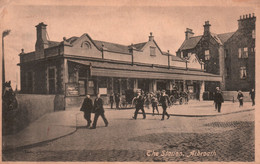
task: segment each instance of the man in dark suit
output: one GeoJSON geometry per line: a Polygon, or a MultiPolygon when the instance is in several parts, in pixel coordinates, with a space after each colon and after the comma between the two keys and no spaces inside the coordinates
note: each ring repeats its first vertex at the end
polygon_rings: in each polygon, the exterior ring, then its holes
{"type": "Polygon", "coordinates": [[[119,108],[120,101],[120,94],[118,93],[117,92],[115,96],[116,108],[119,109],[120,107],[119,108]]]}
{"type": "Polygon", "coordinates": [[[133,119],[136,119],[137,117],[137,115],[140,109],[142,110],[143,115],[143,119],[147,118],[146,117],[146,115],[144,109],[144,103],[145,99],[144,98],[141,94],[141,92],[136,93],[138,94],[133,100],[134,103],[135,101],[135,105],[136,109],[134,114],[133,119]]]}
{"type": "Polygon", "coordinates": [[[250,94],[252,102],[252,106],[256,105],[255,104],[255,92],[254,88],[250,91],[249,95],[250,94]]]}
{"type": "Polygon", "coordinates": [[[100,98],[100,94],[97,94],[97,97],[94,102],[94,108],[95,114],[94,121],[92,125],[91,129],[95,129],[96,128],[97,120],[98,122],[98,117],[101,116],[104,122],[106,127],[108,126],[108,122],[104,114],[105,110],[104,112],[103,104],[103,100],[100,98]]]}
{"type": "Polygon", "coordinates": [[[87,121],[87,127],[89,127],[91,123],[91,112],[93,108],[93,104],[92,100],[91,100],[89,95],[87,95],[83,102],[82,106],[81,107],[80,111],[83,111],[84,113],[84,117],[87,121]]]}
{"type": "Polygon", "coordinates": [[[170,116],[167,112],[167,107],[169,106],[170,102],[169,96],[167,95],[165,89],[164,91],[163,89],[162,94],[160,101],[163,109],[163,113],[161,121],[162,120],[164,120],[165,115],[167,115],[167,119],[171,118],[170,117],[170,116]]]}
{"type": "Polygon", "coordinates": [[[221,91],[218,86],[217,88],[216,86],[216,91],[214,96],[214,100],[216,109],[218,109],[219,114],[221,111],[221,106],[224,101],[224,99],[221,91]]]}

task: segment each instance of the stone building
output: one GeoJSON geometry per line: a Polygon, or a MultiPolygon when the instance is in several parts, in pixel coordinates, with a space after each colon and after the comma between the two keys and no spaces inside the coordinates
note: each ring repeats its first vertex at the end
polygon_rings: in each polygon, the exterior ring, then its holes
{"type": "Polygon", "coordinates": [[[247,91],[252,87],[254,87],[255,56],[254,55],[255,39],[251,37],[254,33],[255,36],[255,17],[250,15],[247,17],[241,18],[238,20],[239,26],[238,30],[234,32],[225,33],[221,34],[216,34],[211,31],[209,21],[206,21],[204,25],[204,31],[203,35],[194,36],[192,29],[187,28],[185,32],[185,39],[184,41],[176,53],[177,56],[181,58],[189,58],[191,54],[196,55],[205,65],[205,70],[206,72],[220,75],[223,78],[221,83],[210,82],[206,82],[205,86],[205,90],[210,92],[214,91],[216,86],[220,86],[222,90],[236,90],[241,89],[247,91]],[[248,77],[241,77],[243,73],[248,77]],[[245,58],[242,54],[247,54],[245,58]],[[241,54],[239,59],[238,54],[241,54]],[[247,56],[250,54],[252,56],[247,56]]]}
{"type": "Polygon", "coordinates": [[[233,34],[231,38],[229,38],[225,45],[225,72],[226,90],[231,91],[236,91],[240,90],[244,91],[248,91],[253,88],[255,88],[255,26],[256,18],[253,13],[253,15],[249,14],[250,15],[246,15],[240,16],[240,19],[238,21],[238,30],[233,34]]]}
{"type": "Polygon", "coordinates": [[[46,33],[47,35],[46,26],[43,22],[36,26],[37,32],[37,38],[34,52],[25,53],[23,49],[20,55],[21,89],[22,93],[41,94],[49,94],[64,95],[66,106],[80,103],[86,94],[93,96],[99,92],[106,102],[111,92],[118,93],[124,96],[127,90],[135,91],[141,89],[146,92],[153,92],[164,89],[170,91],[176,88],[180,91],[188,89],[192,94],[197,95],[193,98],[201,98],[204,91],[204,87],[205,81],[221,82],[222,78],[218,75],[204,72],[204,64],[198,59],[196,55],[190,55],[189,59],[185,60],[179,57],[172,55],[169,51],[165,52],[160,49],[152,34],[148,37],[148,41],[136,44],[124,45],[101,41],[92,39],[87,33],[79,37],[63,38],[63,41],[57,42],[47,40],[46,33]]]}

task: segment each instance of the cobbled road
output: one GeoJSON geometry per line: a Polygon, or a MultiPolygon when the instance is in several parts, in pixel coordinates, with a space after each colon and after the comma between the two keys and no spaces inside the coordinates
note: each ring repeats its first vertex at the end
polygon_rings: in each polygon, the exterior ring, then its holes
{"type": "Polygon", "coordinates": [[[15,151],[3,152],[3,161],[116,161],[120,162],[125,161],[130,161],[149,162],[156,161],[161,162],[166,161],[255,161],[255,134],[254,111],[250,111],[213,117],[172,117],[168,120],[161,121],[161,116],[157,116],[147,115],[145,121],[140,114],[137,120],[131,120],[134,110],[107,110],[105,114],[109,122],[109,126],[105,128],[102,119],[98,120],[97,129],[92,130],[85,128],[86,123],[81,112],[78,116],[77,131],[71,135],[59,139],[51,142],[33,147],[15,151]]]}

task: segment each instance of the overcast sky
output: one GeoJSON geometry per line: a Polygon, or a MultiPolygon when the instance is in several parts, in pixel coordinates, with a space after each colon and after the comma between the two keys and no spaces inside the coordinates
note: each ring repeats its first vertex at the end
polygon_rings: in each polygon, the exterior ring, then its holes
{"type": "MultiPolygon", "coordinates": [[[[19,86],[19,68],[16,63],[19,63],[19,54],[22,48],[27,52],[35,51],[36,31],[35,27],[38,23],[43,22],[48,25],[47,30],[50,40],[57,41],[62,41],[63,37],[81,36],[84,33],[88,33],[92,39],[105,41],[127,45],[148,41],[149,32],[152,32],[159,47],[164,51],[170,50],[173,55],[183,42],[185,37],[184,33],[186,28],[191,28],[196,35],[202,35],[204,22],[208,20],[211,25],[211,31],[215,33],[223,33],[236,31],[238,26],[237,21],[240,15],[252,13],[256,12],[253,4],[246,6],[237,6],[230,3],[224,6],[200,5],[193,3],[192,6],[186,6],[182,4],[177,6],[176,4],[166,5],[165,2],[161,4],[157,3],[153,5],[147,3],[135,5],[126,3],[130,1],[120,1],[125,3],[114,5],[111,3],[108,5],[99,0],[95,5],[76,3],[72,5],[68,5],[67,1],[59,1],[59,3],[42,3],[39,5],[28,1],[28,3],[22,3],[22,1],[6,1],[8,5],[1,7],[1,16],[2,28],[11,30],[11,34],[5,37],[6,80],[11,80],[14,87],[16,84],[16,73],[18,77],[18,88],[19,86]]],[[[159,2],[157,1],[148,1],[151,2],[159,2]]]]}

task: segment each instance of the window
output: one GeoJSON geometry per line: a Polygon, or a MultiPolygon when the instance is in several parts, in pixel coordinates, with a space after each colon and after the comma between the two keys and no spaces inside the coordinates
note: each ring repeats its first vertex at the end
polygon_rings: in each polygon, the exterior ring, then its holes
{"type": "Polygon", "coordinates": [[[229,54],[228,55],[228,51],[229,50],[225,49],[224,57],[227,58],[228,58],[229,54]]]}
{"type": "Polygon", "coordinates": [[[85,80],[79,80],[79,95],[84,95],[86,94],[85,90],[86,92],[85,85],[85,80]]]}
{"type": "Polygon", "coordinates": [[[248,47],[244,47],[244,50],[242,58],[248,58],[248,47]]]}
{"type": "Polygon", "coordinates": [[[181,53],[181,56],[179,57],[183,58],[184,57],[183,54],[183,50],[181,53]]]}
{"type": "Polygon", "coordinates": [[[252,38],[255,39],[255,30],[252,30],[252,38]]]}
{"type": "Polygon", "coordinates": [[[91,49],[91,45],[90,42],[86,41],[87,42],[83,42],[81,45],[81,47],[87,49],[91,49]]]}
{"type": "Polygon", "coordinates": [[[55,94],[56,87],[55,72],[55,68],[49,68],[48,71],[48,80],[49,90],[49,94],[55,94]]]}
{"type": "Polygon", "coordinates": [[[155,49],[157,48],[153,47],[150,47],[150,55],[152,56],[156,56],[155,49]]]}
{"type": "Polygon", "coordinates": [[[241,58],[242,56],[242,49],[240,47],[238,50],[238,58],[241,58]]]}
{"type": "Polygon", "coordinates": [[[27,72],[27,87],[26,85],[28,93],[33,93],[33,72],[29,71],[31,72],[27,72]]]}
{"type": "Polygon", "coordinates": [[[210,54],[209,50],[205,50],[205,60],[209,60],[210,58],[210,54]]]}
{"type": "Polygon", "coordinates": [[[247,76],[246,67],[240,67],[240,79],[245,79],[247,76]]]}

